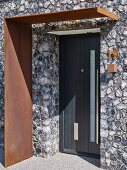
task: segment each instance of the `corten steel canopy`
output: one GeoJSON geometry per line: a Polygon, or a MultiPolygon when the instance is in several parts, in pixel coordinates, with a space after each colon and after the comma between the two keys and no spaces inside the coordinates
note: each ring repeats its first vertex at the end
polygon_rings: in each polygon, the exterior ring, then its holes
{"type": "Polygon", "coordinates": [[[96,7],[97,8],[83,9],[76,10],[70,11],[65,11],[48,13],[25,16],[12,17],[10,18],[5,18],[5,78],[5,121],[5,129],[4,133],[5,141],[5,165],[6,167],[21,161],[28,158],[32,156],[32,28],[31,24],[42,23],[54,22],[71,20],[97,18],[104,17],[108,17],[114,20],[119,20],[117,15],[100,8],[96,7]]]}
{"type": "Polygon", "coordinates": [[[39,14],[30,15],[13,17],[9,18],[6,18],[6,21],[11,20],[9,21],[14,21],[22,23],[32,24],[43,23],[53,22],[64,21],[74,20],[83,19],[88,19],[95,18],[108,17],[114,20],[118,20],[119,17],[117,15],[110,12],[108,12],[108,11],[98,7],[94,7],[96,8],[79,9],[77,10],[63,11],[55,12],[39,14]]]}

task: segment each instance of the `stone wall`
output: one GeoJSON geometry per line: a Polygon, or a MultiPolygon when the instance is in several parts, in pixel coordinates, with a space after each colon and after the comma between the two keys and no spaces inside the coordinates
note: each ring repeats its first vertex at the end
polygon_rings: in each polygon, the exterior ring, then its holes
{"type": "Polygon", "coordinates": [[[48,35],[45,31],[53,30],[80,29],[82,28],[101,27],[101,43],[100,66],[100,73],[101,105],[101,124],[100,128],[101,142],[100,150],[101,154],[101,167],[111,170],[127,170],[127,112],[126,114],[127,106],[127,74],[126,70],[127,58],[127,23],[126,19],[127,13],[127,0],[53,0],[47,1],[37,0],[39,1],[31,0],[7,0],[0,2],[0,119],[0,148],[4,149],[3,142],[3,137],[4,125],[3,121],[4,109],[3,93],[4,89],[3,71],[4,63],[3,33],[4,17],[7,16],[11,16],[46,12],[53,11],[74,9],[98,6],[108,9],[110,11],[117,11],[120,15],[120,19],[117,23],[112,21],[104,20],[81,21],[77,23],[73,22],[69,22],[57,24],[52,24],[35,27],[33,29],[33,142],[34,154],[47,157],[52,155],[58,151],[59,139],[59,134],[58,130],[59,122],[58,117],[59,112],[58,97],[58,77],[59,73],[58,69],[59,67],[58,44],[58,37],[48,35]],[[107,64],[109,63],[107,54],[108,50],[114,48],[114,47],[118,49],[119,55],[117,62],[118,66],[118,72],[114,74],[107,72],[107,64]]]}
{"type": "Polygon", "coordinates": [[[33,94],[32,92],[33,98],[33,144],[34,154],[38,156],[42,156],[46,157],[51,156],[57,152],[59,151],[59,67],[58,46],[58,37],[53,36],[46,33],[47,31],[52,29],[53,28],[48,25],[44,25],[39,28],[33,28],[33,60],[32,65],[33,71],[32,76],[33,74],[33,94]]]}

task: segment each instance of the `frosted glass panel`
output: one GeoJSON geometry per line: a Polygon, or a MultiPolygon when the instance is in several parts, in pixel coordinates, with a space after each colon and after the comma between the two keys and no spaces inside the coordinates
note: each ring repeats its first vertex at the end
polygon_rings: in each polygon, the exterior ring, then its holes
{"type": "Polygon", "coordinates": [[[95,68],[95,50],[91,50],[90,53],[90,142],[95,142],[96,138],[95,130],[96,128],[96,123],[95,125],[96,119],[95,121],[96,117],[96,106],[95,102],[96,103],[95,99],[96,87],[95,68]]]}

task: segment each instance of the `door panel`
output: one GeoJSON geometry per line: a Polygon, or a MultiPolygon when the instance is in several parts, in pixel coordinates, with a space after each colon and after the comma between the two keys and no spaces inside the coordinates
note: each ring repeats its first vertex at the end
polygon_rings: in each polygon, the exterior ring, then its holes
{"type": "Polygon", "coordinates": [[[32,156],[32,49],[32,29],[30,25],[10,22],[9,21],[5,23],[5,132],[4,130],[5,136],[5,165],[6,167],[26,159],[32,156]]]}
{"type": "MultiPolygon", "coordinates": [[[[98,135],[100,134],[99,121],[100,119],[99,114],[100,116],[99,111],[99,105],[100,101],[99,96],[100,96],[99,91],[100,93],[99,86],[99,64],[100,66],[99,61],[100,45],[100,35],[96,34],[98,35],[94,36],[90,39],[89,40],[89,44],[91,45],[89,49],[90,53],[91,51],[95,51],[95,127],[93,127],[95,130],[95,142],[89,142],[89,153],[93,153],[94,154],[98,153],[99,155],[100,149],[99,141],[99,137],[98,135]],[[98,115],[98,119],[97,121],[97,117],[98,115]]],[[[93,93],[91,97],[93,98],[93,93]]],[[[91,105],[90,107],[92,107],[91,105]]]]}
{"type": "Polygon", "coordinates": [[[66,96],[64,99],[64,125],[66,121],[66,126],[64,126],[64,136],[65,134],[66,138],[64,138],[64,145],[65,149],[69,149],[74,150],[76,149],[76,142],[74,139],[74,123],[76,123],[76,112],[79,111],[75,109],[79,108],[77,106],[77,95],[78,91],[77,86],[76,84],[80,84],[79,77],[78,78],[79,73],[80,63],[81,62],[79,59],[80,49],[78,45],[80,43],[80,39],[75,39],[78,41],[73,41],[73,38],[69,37],[71,38],[65,39],[63,46],[65,53],[63,54],[67,56],[64,59],[64,63],[69,63],[64,65],[64,80],[66,79],[63,86],[64,96],[66,96]],[[71,48],[73,45],[73,50],[69,50],[70,46],[71,48]],[[69,76],[66,76],[67,75],[69,76]]]}
{"type": "Polygon", "coordinates": [[[97,136],[96,132],[97,132],[96,126],[97,120],[96,122],[96,117],[97,113],[96,112],[97,108],[96,101],[100,99],[96,98],[97,89],[96,84],[97,84],[96,80],[96,74],[99,67],[99,63],[100,41],[100,34],[89,34],[85,35],[61,36],[60,39],[60,114],[62,118],[61,120],[63,125],[63,131],[59,132],[63,134],[63,151],[77,153],[86,153],[99,154],[99,144],[96,144],[97,140],[93,141],[90,141],[90,112],[91,108],[90,103],[90,84],[91,80],[90,78],[92,74],[90,72],[91,63],[90,62],[90,54],[91,50],[95,52],[96,59],[92,66],[93,70],[93,76],[92,81],[94,77],[95,79],[95,92],[95,104],[94,113],[93,111],[94,117],[94,127],[95,131],[94,135],[97,136]],[[74,123],[78,123],[78,140],[74,140],[74,123]]]}
{"type": "Polygon", "coordinates": [[[76,121],[78,122],[79,126],[79,141],[78,139],[77,144],[76,151],[79,152],[88,152],[88,138],[89,132],[88,125],[88,121],[85,121],[89,119],[87,112],[88,112],[88,108],[87,106],[89,98],[88,100],[88,97],[90,96],[87,95],[88,91],[87,87],[89,86],[89,77],[88,72],[86,67],[88,62],[88,60],[85,60],[85,53],[87,50],[84,43],[84,36],[82,37],[80,37],[80,44],[78,45],[80,49],[80,56],[77,58],[80,58],[81,62],[81,64],[79,68],[79,76],[78,74],[79,80],[79,84],[76,84],[77,90],[78,91],[77,95],[78,101],[77,99],[77,104],[76,121]],[[83,96],[86,95],[87,97],[83,96]]]}

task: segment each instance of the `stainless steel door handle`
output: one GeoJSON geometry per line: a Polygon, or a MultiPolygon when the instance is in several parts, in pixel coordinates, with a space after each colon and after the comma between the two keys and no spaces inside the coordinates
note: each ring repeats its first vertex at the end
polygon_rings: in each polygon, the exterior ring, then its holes
{"type": "Polygon", "coordinates": [[[97,84],[96,85],[96,144],[99,144],[99,114],[98,105],[99,107],[98,102],[98,79],[99,73],[97,69],[97,75],[96,80],[97,84]]]}
{"type": "Polygon", "coordinates": [[[78,123],[74,123],[74,140],[78,140],[78,123]]]}

